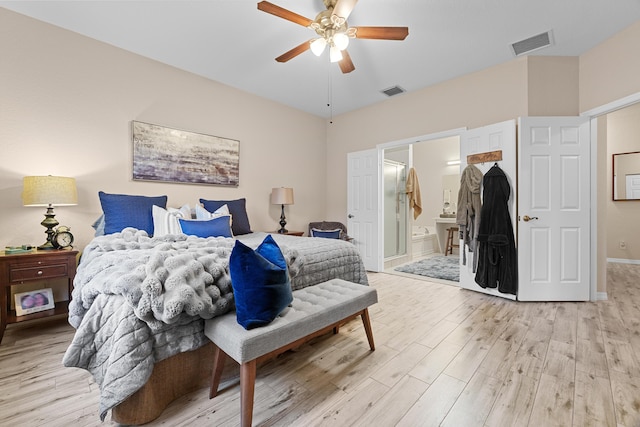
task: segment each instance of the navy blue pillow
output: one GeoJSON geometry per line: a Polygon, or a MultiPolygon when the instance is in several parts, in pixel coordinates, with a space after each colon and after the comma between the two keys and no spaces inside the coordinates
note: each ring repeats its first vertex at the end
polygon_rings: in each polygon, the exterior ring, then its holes
{"type": "Polygon", "coordinates": [[[152,206],[155,205],[166,209],[167,196],[162,196],[152,197],[133,195],[113,194],[105,193],[99,190],[99,197],[104,215],[105,224],[104,229],[104,234],[110,234],[122,231],[125,227],[132,227],[137,229],[146,231],[149,235],[153,235],[154,229],[152,211],[152,206]]]}
{"type": "Polygon", "coordinates": [[[271,235],[268,235],[255,251],[241,242],[237,240],[230,256],[229,266],[236,308],[237,322],[247,330],[266,325],[273,321],[293,300],[287,266],[283,254],[271,235]]]}
{"type": "Polygon", "coordinates": [[[182,232],[188,235],[193,235],[204,238],[211,237],[233,237],[230,225],[230,218],[227,214],[223,216],[218,217],[208,220],[187,220],[180,218],[178,218],[182,232]]]}
{"type": "Polygon", "coordinates": [[[226,204],[232,217],[232,231],[235,236],[252,233],[246,209],[246,199],[243,198],[235,200],[209,200],[201,199],[199,200],[207,211],[214,212],[221,207],[226,204]]]}
{"type": "Polygon", "coordinates": [[[330,230],[323,230],[312,228],[311,231],[312,236],[310,237],[315,237],[328,238],[339,239],[341,230],[340,229],[330,230]]]}

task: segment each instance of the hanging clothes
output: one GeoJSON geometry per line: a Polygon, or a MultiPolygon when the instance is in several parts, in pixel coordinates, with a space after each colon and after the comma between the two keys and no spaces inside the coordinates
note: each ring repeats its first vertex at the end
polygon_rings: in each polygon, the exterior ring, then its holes
{"type": "Polygon", "coordinates": [[[517,294],[517,257],[513,229],[508,204],[511,191],[510,185],[504,171],[496,164],[483,177],[483,196],[477,244],[478,250],[478,265],[475,280],[482,288],[497,288],[501,293],[517,294]]]}
{"type": "MultiPolygon", "coordinates": [[[[482,206],[481,197],[481,186],[483,178],[482,172],[474,165],[470,163],[463,171],[461,177],[456,216],[456,223],[458,224],[461,236],[464,242],[464,246],[469,249],[472,259],[471,263],[473,272],[477,270],[478,258],[476,254],[477,239],[479,230],[480,218],[480,214],[482,206]]],[[[462,249],[463,261],[463,265],[466,265],[466,250],[462,249]]]]}
{"type": "Polygon", "coordinates": [[[407,178],[406,185],[406,192],[409,202],[410,207],[414,212],[414,221],[422,212],[422,208],[420,190],[418,178],[414,168],[411,167],[407,178]]]}

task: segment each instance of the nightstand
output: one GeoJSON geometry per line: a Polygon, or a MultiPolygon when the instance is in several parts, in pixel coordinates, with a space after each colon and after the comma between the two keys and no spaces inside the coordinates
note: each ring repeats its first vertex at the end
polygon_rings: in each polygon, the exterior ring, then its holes
{"type": "Polygon", "coordinates": [[[78,251],[72,250],[49,250],[45,251],[35,251],[30,253],[6,255],[0,253],[0,343],[7,325],[15,323],[64,314],[68,314],[68,306],[73,288],[73,281],[75,277],[78,251]],[[15,310],[10,310],[10,302],[11,286],[20,285],[26,282],[53,278],[66,278],[68,282],[68,300],[56,302],[54,308],[40,312],[17,316],[15,310]]]}
{"type": "Polygon", "coordinates": [[[303,236],[304,232],[302,231],[288,231],[285,233],[280,233],[276,231],[271,234],[277,234],[295,236],[303,236]]]}

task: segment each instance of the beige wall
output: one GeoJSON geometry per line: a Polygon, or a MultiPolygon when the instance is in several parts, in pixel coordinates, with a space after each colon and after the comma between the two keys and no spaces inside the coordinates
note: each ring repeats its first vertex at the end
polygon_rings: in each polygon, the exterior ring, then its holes
{"type": "Polygon", "coordinates": [[[346,221],[346,210],[347,190],[345,185],[347,172],[346,153],[373,148],[378,144],[464,127],[472,128],[503,121],[527,114],[528,107],[527,86],[527,62],[525,57],[510,62],[414,92],[400,95],[369,107],[335,117],[327,129],[327,151],[332,158],[327,167],[332,172],[327,174],[327,216],[342,221],[346,221]]]}
{"type": "Polygon", "coordinates": [[[640,20],[636,23],[580,56],[579,66],[580,82],[580,111],[587,111],[620,99],[640,91],[640,56],[637,51],[640,39],[640,20]]]}
{"type": "Polygon", "coordinates": [[[305,230],[309,221],[321,219],[325,204],[325,121],[319,118],[144,58],[0,8],[0,144],[2,151],[0,158],[0,245],[41,244],[46,238],[41,224],[45,208],[23,208],[21,198],[23,176],[48,174],[76,177],[79,195],[79,206],[56,208],[56,217],[62,224],[70,226],[76,238],[76,246],[82,248],[93,235],[92,223],[101,211],[97,194],[99,190],[116,193],[151,195],[168,194],[169,205],[195,204],[200,197],[215,199],[247,198],[249,216],[253,230],[274,230],[278,227],[279,207],[268,204],[271,187],[290,186],[294,187],[295,205],[286,208],[289,229],[305,230]],[[240,140],[240,186],[230,187],[132,181],[132,150],[130,130],[132,119],[175,128],[240,140]]]}
{"type": "MultiPolygon", "coordinates": [[[[607,189],[606,193],[607,209],[606,213],[607,251],[607,258],[640,260],[640,228],[637,224],[640,213],[640,201],[612,201],[613,186],[612,159],[612,154],[636,151],[640,151],[640,142],[638,138],[640,134],[640,104],[634,105],[614,112],[607,115],[607,141],[606,166],[607,189]],[[620,249],[619,244],[623,240],[626,244],[626,249],[620,249]]],[[[624,181],[624,177],[619,177],[618,181],[624,181]]]]}
{"type": "Polygon", "coordinates": [[[578,77],[579,67],[579,57],[554,57],[530,56],[528,60],[528,116],[575,116],[579,114],[578,96],[579,92],[579,81],[578,77]]]}

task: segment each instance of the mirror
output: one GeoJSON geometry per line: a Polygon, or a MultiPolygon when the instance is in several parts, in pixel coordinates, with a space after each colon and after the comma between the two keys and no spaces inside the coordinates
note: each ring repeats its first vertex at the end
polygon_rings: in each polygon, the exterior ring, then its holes
{"type": "Polygon", "coordinates": [[[640,200],[640,152],[630,152],[626,153],[613,154],[613,201],[637,200],[640,200]]]}

